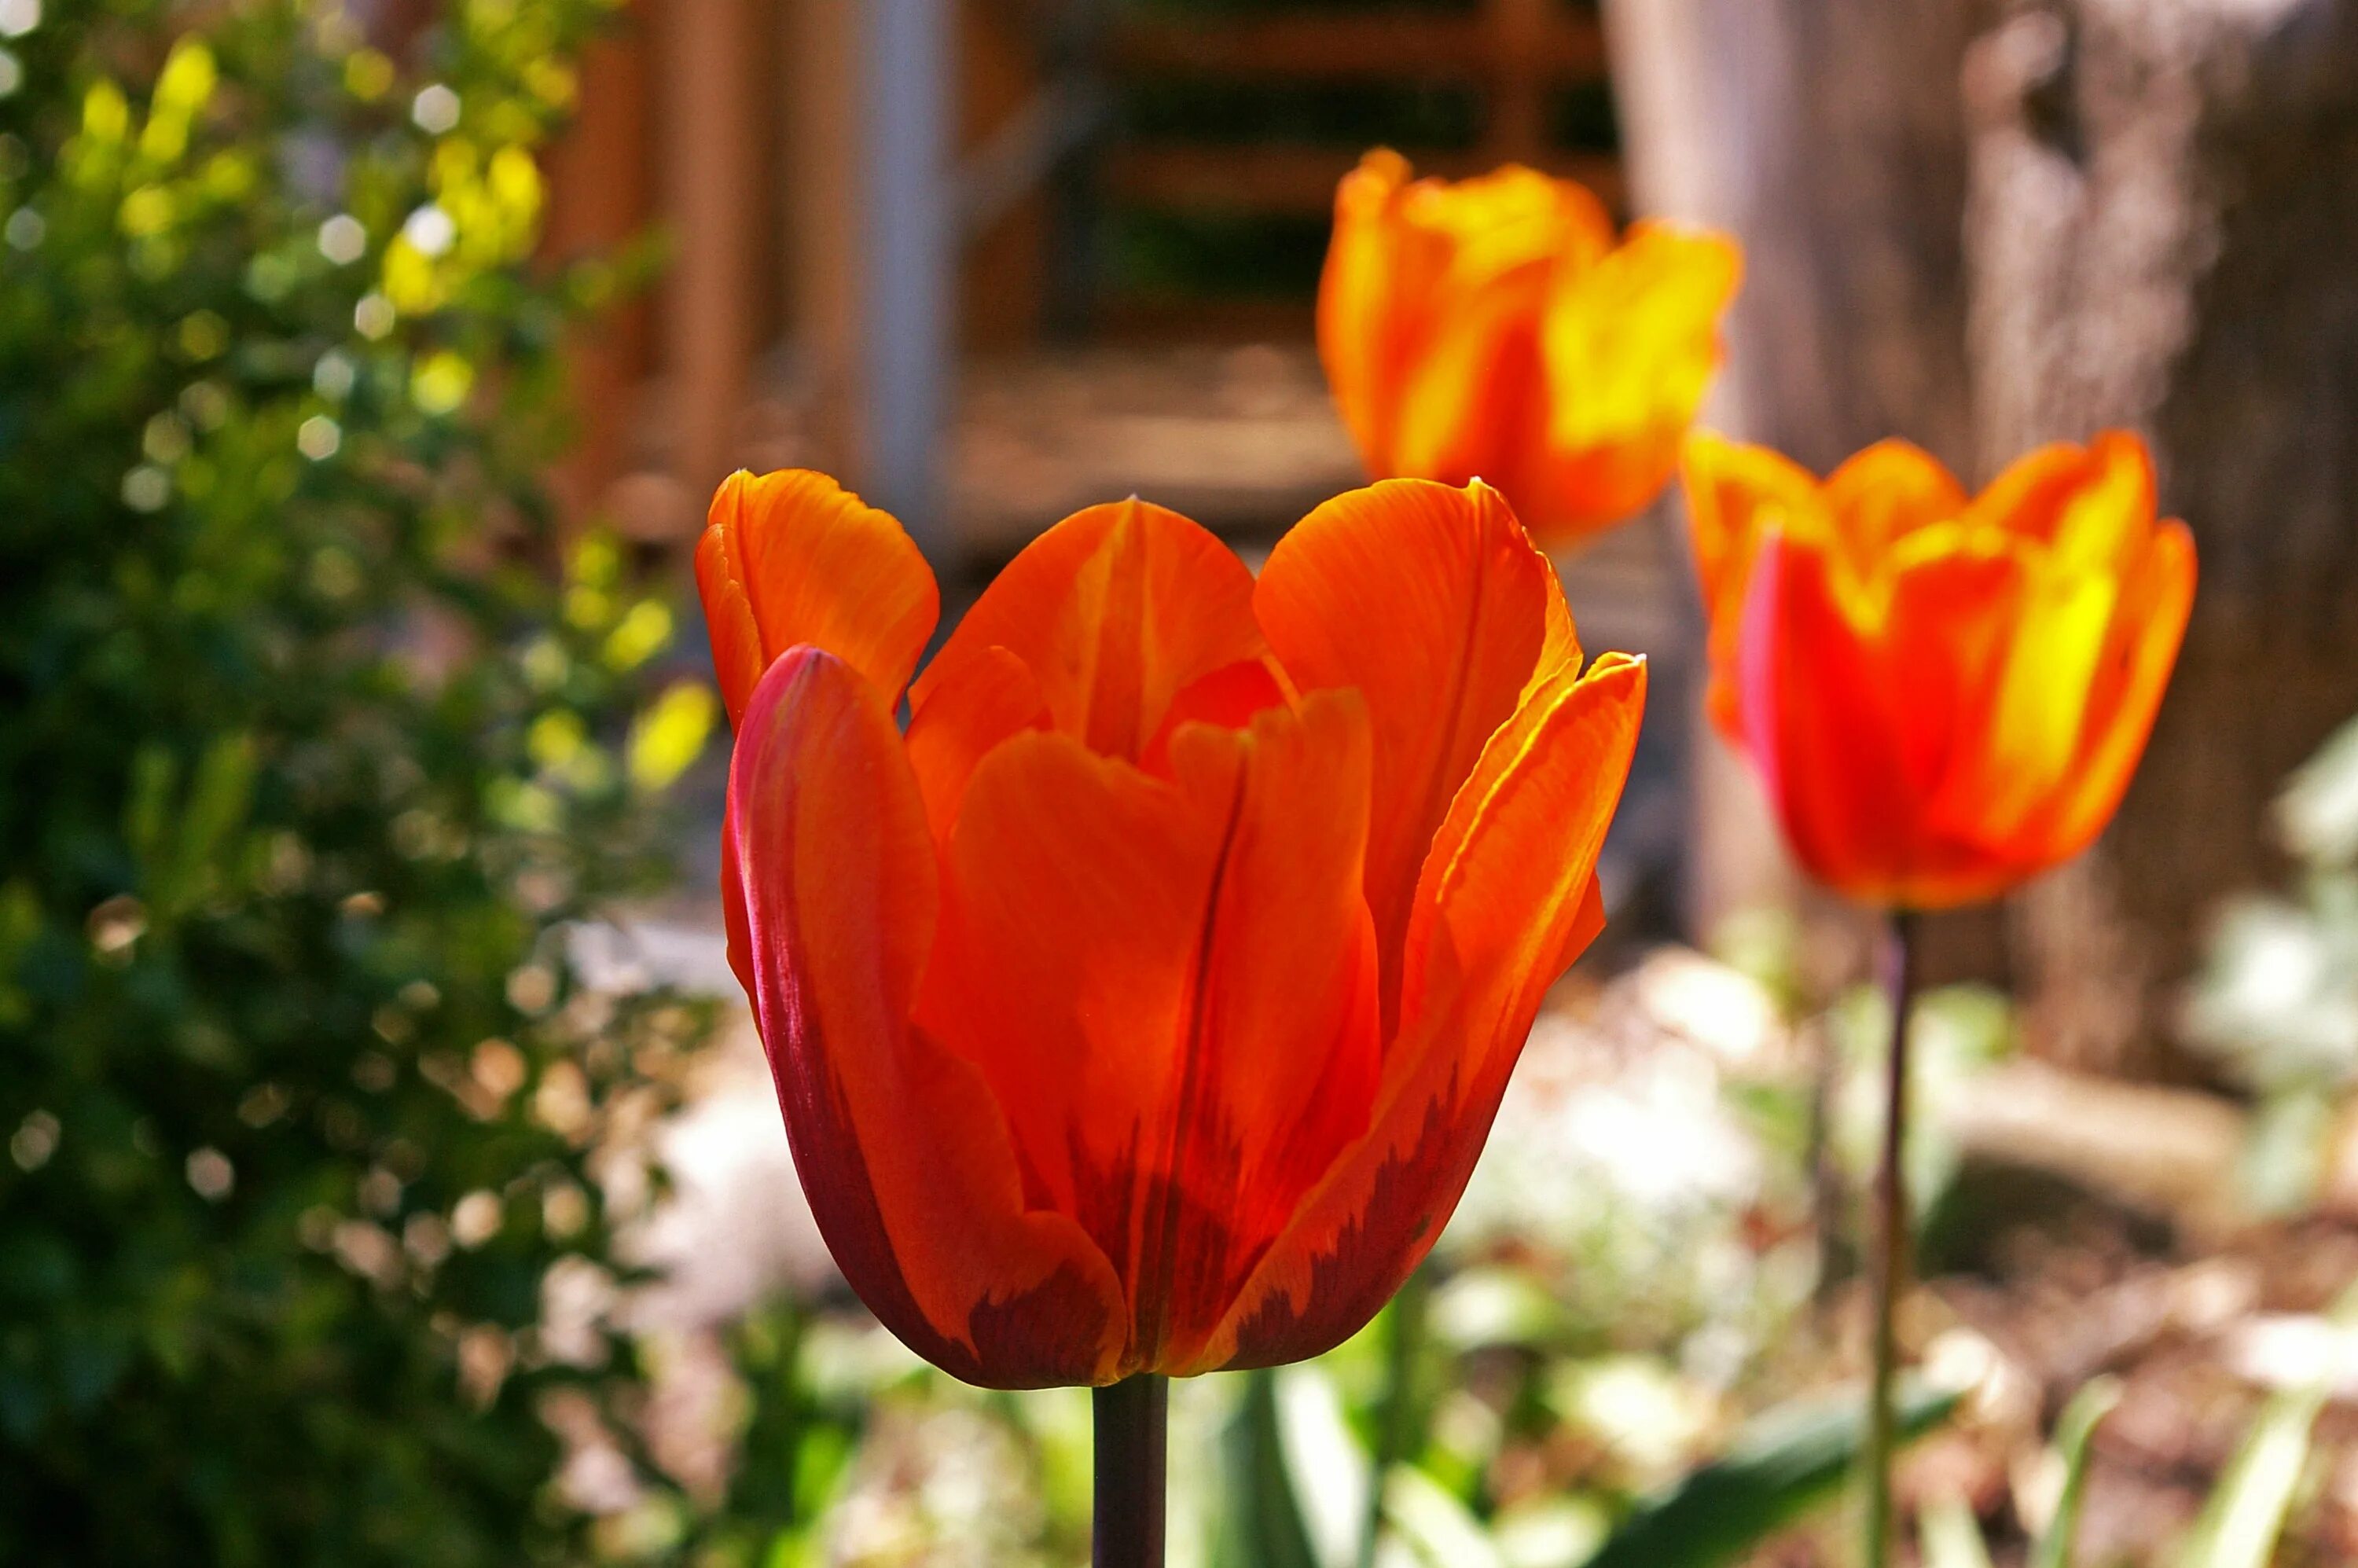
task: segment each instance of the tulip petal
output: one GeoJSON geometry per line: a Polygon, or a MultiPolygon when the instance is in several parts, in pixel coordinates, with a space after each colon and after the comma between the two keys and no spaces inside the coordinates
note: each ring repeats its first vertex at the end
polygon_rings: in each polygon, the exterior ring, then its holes
{"type": "Polygon", "coordinates": [[[1049,716],[1030,667],[1006,648],[992,646],[960,663],[955,674],[936,687],[913,715],[906,737],[907,754],[925,804],[929,827],[937,845],[946,845],[972,773],[988,752],[1018,732],[1049,728],[1049,716]]]}
{"type": "Polygon", "coordinates": [[[1800,861],[1818,880],[1863,903],[1931,910],[1987,898],[2024,874],[2001,810],[2015,782],[1990,761],[2031,569],[2015,540],[1951,523],[1920,528],[1890,550],[1883,585],[1856,583],[1834,540],[1808,546],[1775,534],[1763,545],[1743,623],[1740,669],[1743,736],[1800,861]]]}
{"type": "Polygon", "coordinates": [[[1134,499],[1075,513],[1030,544],[984,592],[911,690],[913,705],[921,709],[993,647],[1004,647],[1029,665],[1055,729],[1080,739],[1099,754],[1137,760],[1156,732],[1180,691],[1227,665],[1259,658],[1269,651],[1252,615],[1252,575],[1219,538],[1177,514],[1134,499]]]}
{"type": "Polygon", "coordinates": [[[1425,243],[1440,242],[1447,262],[1421,290],[1410,351],[1390,384],[1396,406],[1388,466],[1378,477],[1422,477],[1458,485],[1480,477],[1512,496],[1542,495],[1549,384],[1541,356],[1541,321],[1555,279],[1586,271],[1612,248],[1613,227],[1602,206],[1585,187],[1511,164],[1462,183],[1423,180],[1404,192],[1398,205],[1401,226],[1425,243]]]}
{"type": "Polygon", "coordinates": [[[1944,465],[1913,443],[1887,438],[1847,459],[1825,481],[1823,498],[1851,562],[1868,563],[1907,534],[1930,524],[1955,522],[1969,505],[1966,494],[1944,465]]]}
{"type": "Polygon", "coordinates": [[[788,470],[758,477],[741,470],[725,481],[716,494],[696,555],[696,570],[724,702],[732,723],[739,722],[756,683],[776,656],[798,643],[825,648],[871,681],[888,703],[898,702],[938,616],[938,591],[922,554],[893,517],[865,504],[822,473],[788,470]]]}
{"type": "Polygon", "coordinates": [[[1376,957],[1358,875],[1365,841],[1368,737],[1364,708],[1354,694],[1333,691],[1260,712],[1243,732],[1192,723],[1172,738],[1168,780],[1089,751],[1065,733],[1022,734],[999,747],[974,773],[953,838],[943,947],[919,1017],[986,1075],[1011,1116],[1037,1202],[1077,1217],[1115,1263],[1133,1303],[1128,1368],[1154,1368],[1199,1341],[1335,1151],[1363,1130],[1377,1068],[1376,957]]]}
{"type": "Polygon", "coordinates": [[[1444,237],[1450,243],[1450,285],[1459,289],[1477,287],[1537,262],[1576,268],[1596,262],[1612,248],[1615,230],[1609,214],[1595,195],[1577,181],[1559,178],[1522,165],[1508,163],[1484,175],[1455,182],[1433,178],[1421,179],[1404,189],[1400,200],[1400,219],[1420,232],[1444,237]]]}
{"type": "Polygon", "coordinates": [[[1682,436],[1693,419],[1722,357],[1719,320],[1735,292],[1741,271],[1740,252],[1725,237],[1653,222],[1632,226],[1624,243],[1589,266],[1558,271],[1541,330],[1549,415],[1541,434],[1550,470],[1546,487],[1524,505],[1534,529],[1591,530],[1626,518],[1650,503],[1674,472],[1682,436]]]}
{"type": "MultiPolygon", "coordinates": [[[[1880,664],[1891,701],[1889,741],[1931,835],[1950,831],[1961,841],[1988,838],[2004,797],[2045,789],[2061,761],[2011,708],[2056,681],[2069,682],[2069,670],[2052,666],[2042,682],[2037,659],[2025,659],[2020,633],[2038,574],[2036,562],[2019,542],[1989,530],[1969,531],[1952,522],[1920,527],[1885,553],[1886,600],[1873,623],[1858,628],[1868,657],[1880,664]]],[[[2069,662],[2067,648],[2048,649],[2054,661],[2069,662]]],[[[1874,592],[1861,588],[1855,598],[1872,604],[1874,592]]]]}
{"type": "Polygon", "coordinates": [[[1832,528],[1812,474],[1769,449],[1730,441],[1709,432],[1696,431],[1687,440],[1682,450],[1682,484],[1689,514],[1696,571],[1709,622],[1708,664],[1712,674],[1706,706],[1716,727],[1732,740],[1737,738],[1736,669],[1737,633],[1756,550],[1762,535],[1772,527],[1809,536],[1822,536],[1832,528]]]}
{"type": "MultiPolygon", "coordinates": [[[[1466,1000],[1484,984],[1509,987],[1498,1004],[1509,1013],[1531,1006],[1595,935],[1595,925],[1582,914],[1583,894],[1595,897],[1593,869],[1621,794],[1643,716],[1648,670],[1642,657],[1609,652],[1583,672],[1565,671],[1537,690],[1493,738],[1436,836],[1420,879],[1410,943],[1406,1009],[1421,1008],[1437,984],[1454,990],[1463,1025],[1466,1000]],[[1538,838],[1552,822],[1552,850],[1542,850],[1538,838]]],[[[1522,1037],[1517,1033],[1504,1043],[1519,1051],[1522,1037]]]]}
{"type": "Polygon", "coordinates": [[[1260,575],[1254,606],[1284,669],[1305,688],[1349,687],[1364,695],[1375,731],[1367,893],[1385,961],[1387,1021],[1395,1016],[1398,977],[1418,876],[1439,826],[1489,738],[1512,713],[1549,648],[1555,595],[1552,572],[1497,492],[1478,483],[1461,491],[1421,481],[1390,481],[1336,498],[1320,506],[1280,540],[1260,575]]]}
{"type": "Polygon", "coordinates": [[[1545,989],[1603,924],[1593,869],[1633,756],[1644,701],[1644,662],[1606,654],[1584,676],[1566,672],[1539,688],[1492,741],[1439,836],[1419,894],[1415,936],[1419,976],[1397,1040],[1387,1055],[1376,1113],[1366,1135],[1345,1151],[1249,1280],[1192,1370],[1280,1364],[1322,1353],[1362,1325],[1422,1260],[1461,1195],[1545,989]]]}
{"type": "Polygon", "coordinates": [[[2155,512],[2155,480],[2149,456],[2142,441],[2127,432],[2107,430],[2084,447],[2062,441],[2039,448],[2010,463],[1969,506],[1968,521],[2060,546],[2074,566],[2112,559],[2118,566],[2123,524],[2133,524],[2140,532],[2155,512]]]}
{"type": "Polygon", "coordinates": [[[1400,194],[1410,179],[1408,162],[1388,148],[1370,152],[1337,187],[1333,236],[1321,278],[1317,305],[1317,340],[1330,390],[1369,472],[1390,474],[1395,394],[1411,362],[1427,305],[1423,297],[1448,265],[1448,244],[1438,236],[1403,232],[1397,217],[1400,194]]]}
{"type": "Polygon", "coordinates": [[[909,1026],[934,935],[937,876],[921,801],[891,718],[872,684],[835,654],[802,646],[776,661],[748,702],[730,774],[732,897],[743,923],[756,1011],[806,1193],[829,1249],[861,1298],[903,1342],[958,1378],[1005,1388],[1108,1379],[1125,1335],[1119,1285],[1102,1252],[1065,1217],[1028,1212],[1007,1128],[980,1074],[909,1026]]]}
{"type": "Polygon", "coordinates": [[[753,962],[751,934],[742,887],[742,874],[738,860],[738,831],[733,791],[724,802],[724,819],[721,841],[720,892],[724,923],[725,953],[729,966],[750,1001],[757,993],[758,979],[753,962]]]}
{"type": "Polygon", "coordinates": [[[2045,859],[2056,864],[2086,848],[2112,818],[2142,755],[2166,689],[2190,612],[2197,579],[2193,538],[2185,524],[2170,519],[2156,527],[2146,555],[2121,596],[2104,665],[2093,682],[2079,759],[2071,772],[2071,787],[2056,812],[2045,859]]]}
{"type": "MultiPolygon", "coordinates": [[[[1976,838],[1998,855],[2018,854],[2026,825],[2047,810],[2068,781],[2080,753],[2090,706],[2119,600],[2120,583],[2109,573],[2054,571],[2046,561],[2024,565],[2007,554],[1983,552],[1978,558],[1960,552],[1939,565],[1946,576],[1959,577],[1981,564],[1990,581],[1986,593],[1952,610],[1929,611],[1925,639],[1943,642],[1926,655],[1947,661],[1953,684],[1978,697],[1979,713],[1960,743],[1956,765],[1944,782],[1925,791],[1928,823],[1976,838]],[[1996,577],[1999,562],[2006,563],[2003,583],[1996,577]]],[[[2002,538],[1984,532],[1976,545],[2002,538]]]]}
{"type": "MultiPolygon", "coordinates": [[[[2154,480],[2145,448],[2136,438],[2115,432],[2101,436],[2085,449],[2062,445],[2030,454],[1992,487],[1992,494],[2016,497],[2008,516],[1978,506],[1973,527],[1943,554],[1992,553],[2002,540],[2018,563],[2018,583],[2006,600],[1970,614],[1931,609],[1923,617],[1946,630],[1956,659],[1974,628],[1995,620],[1997,648],[1984,668],[1962,674],[1982,686],[1985,710],[1973,750],[1975,766],[1957,773],[1931,803],[1931,819],[1971,833],[2018,879],[2073,853],[2057,841],[2056,825],[2093,798],[2117,803],[2143,736],[2092,775],[2087,762],[2131,676],[2131,647],[2144,635],[2153,588],[2141,575],[2152,554],[2154,480]]],[[[2137,685],[2156,703],[2174,653],[2175,633],[2164,630],[2170,650],[2156,670],[2140,668],[2137,685]]],[[[2190,599],[2190,557],[2181,583],[2190,599]]],[[[1918,573],[1902,560],[1902,579],[1918,573]]]]}
{"type": "Polygon", "coordinates": [[[1755,557],[1739,633],[1736,661],[1738,719],[1743,741],[1797,860],[1818,881],[1866,903],[1889,902],[1916,858],[1919,806],[1905,760],[1895,743],[1897,701],[1879,657],[1842,605],[1829,542],[1810,546],[1779,532],[1763,538],[1755,557]]]}
{"type": "Polygon", "coordinates": [[[1579,184],[1514,165],[1466,181],[1412,180],[1409,164],[1389,149],[1370,153],[1337,188],[1334,235],[1320,287],[1317,330],[1321,353],[1341,414],[1373,477],[1422,477],[1459,483],[1478,474],[1515,492],[1539,455],[1543,393],[1535,331],[1551,276],[1562,269],[1586,267],[1613,245],[1612,221],[1594,194],[1579,184]]]}
{"type": "Polygon", "coordinates": [[[2149,454],[2141,439],[2123,431],[2106,431],[2097,436],[2088,446],[2082,482],[2057,507],[2050,536],[2057,567],[2062,571],[2101,573],[2117,580],[2135,571],[2152,533],[2156,509],[2156,480],[2149,454]]]}
{"type": "Polygon", "coordinates": [[[1541,360],[1538,324],[1551,274],[1544,262],[1494,277],[1436,303],[1422,351],[1398,382],[1389,462],[1379,475],[1421,477],[1458,485],[1478,477],[1517,496],[1533,496],[1543,476],[1547,379],[1541,360]]]}
{"type": "Polygon", "coordinates": [[[1272,659],[1265,658],[1228,665],[1199,679],[1177,694],[1162,724],[1140,760],[1143,771],[1165,778],[1172,774],[1171,747],[1179,730],[1191,724],[1208,724],[1222,730],[1240,730],[1248,726],[1256,714],[1287,701],[1287,691],[1272,659]]]}

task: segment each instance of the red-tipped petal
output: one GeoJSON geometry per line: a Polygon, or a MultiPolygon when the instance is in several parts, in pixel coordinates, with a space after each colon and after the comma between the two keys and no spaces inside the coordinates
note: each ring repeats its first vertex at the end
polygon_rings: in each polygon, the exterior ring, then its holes
{"type": "Polygon", "coordinates": [[[910,1346],[966,1380],[1004,1388],[1098,1381],[1113,1376],[1124,1336],[1119,1286],[1102,1253],[1069,1218],[1028,1212],[1006,1126],[980,1074],[910,1027],[909,1018],[934,937],[937,876],[920,798],[892,720],[872,684],[829,654],[804,647],[778,660],[755,690],[744,714],[730,780],[732,852],[758,1024],[769,1054],[803,1186],[832,1254],[865,1303],[910,1346]]]}
{"type": "Polygon", "coordinates": [[[1242,733],[1191,724],[1173,737],[1169,780],[1091,752],[1063,733],[1017,736],[976,771],[950,848],[954,881],[942,963],[920,1016],[983,1071],[1012,1118],[1038,1203],[1076,1216],[1116,1263],[1130,1292],[1134,1331],[1126,1366],[1154,1368],[1200,1339],[1336,1149],[1363,1128],[1377,1057],[1374,947],[1357,878],[1364,842],[1368,742],[1364,712],[1351,693],[1326,693],[1260,712],[1242,733]]]}
{"type": "Polygon", "coordinates": [[[1278,1364],[1321,1353],[1362,1325],[1423,1258],[1462,1194],[1545,989],[1603,924],[1593,867],[1633,755],[1645,696],[1643,663],[1608,654],[1585,677],[1565,674],[1541,687],[1495,739],[1442,832],[1419,894],[1415,944],[1421,973],[1385,1063],[1383,1083],[1369,1131],[1344,1152],[1241,1292],[1227,1320],[1191,1369],[1278,1364]]]}

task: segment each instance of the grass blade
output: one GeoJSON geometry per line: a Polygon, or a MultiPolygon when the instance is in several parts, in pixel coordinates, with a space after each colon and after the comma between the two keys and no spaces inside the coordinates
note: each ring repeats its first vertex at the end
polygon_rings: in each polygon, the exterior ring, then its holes
{"type": "Polygon", "coordinates": [[[1952,1493],[1929,1501],[1919,1517],[1920,1553],[1923,1568],[1991,1568],[1991,1562],[1974,1511],[1962,1498],[1952,1493]]]}
{"type": "Polygon", "coordinates": [[[1246,1372],[1244,1398],[1224,1437],[1227,1514],[1221,1563],[1241,1568],[1351,1568],[1367,1505],[1368,1461],[1350,1433],[1330,1379],[1314,1365],[1246,1372]]]}
{"type": "MultiPolygon", "coordinates": [[[[2179,1553],[2177,1568],[2265,1568],[2272,1559],[2309,1453],[2312,1428],[2346,1357],[2328,1357],[2317,1376],[2306,1384],[2275,1392],[2263,1405],[2179,1553]]],[[[2327,1314],[2334,1328],[2346,1332],[2358,1323],[2358,1286],[2353,1286],[2327,1314]]]]}
{"type": "Polygon", "coordinates": [[[2095,1430],[2120,1400],[2121,1386],[2118,1379],[2107,1377],[2091,1380],[2075,1394],[2060,1416],[2053,1440],[2063,1465],[2063,1479],[2052,1516],[2031,1547],[2026,1568],[2069,1568],[2095,1430]]]}

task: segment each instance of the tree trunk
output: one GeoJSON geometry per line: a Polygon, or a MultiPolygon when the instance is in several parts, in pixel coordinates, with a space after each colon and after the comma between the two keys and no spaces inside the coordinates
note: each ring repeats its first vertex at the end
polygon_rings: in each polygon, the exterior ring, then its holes
{"type": "MultiPolygon", "coordinates": [[[[1822,473],[1873,440],[1902,434],[1963,470],[1972,459],[1962,225],[1967,155],[1958,83],[1977,7],[1967,0],[1606,0],[1630,189],[1639,210],[1732,231],[1745,244],[1747,275],[1728,320],[1729,358],[1705,416],[1717,429],[1779,449],[1822,473]]],[[[1754,781],[1717,736],[1704,733],[1693,748],[1695,800],[1687,896],[1693,925],[1707,934],[1719,918],[1766,903],[1813,905],[1819,929],[1842,919],[1801,892],[1754,781]]],[[[1928,972],[1939,979],[1994,964],[1995,920],[1942,919],[1923,933],[1928,972]]]]}
{"type": "MultiPolygon", "coordinates": [[[[2192,963],[2203,920],[2222,897],[2270,873],[2266,810],[2283,776],[2358,706],[2358,0],[1606,0],[1633,189],[1641,208],[1729,228],[1746,243],[1748,265],[1713,421],[1821,470],[1885,435],[1912,438],[1977,482],[2038,442],[2127,425],[2155,442],[2163,505],[2195,528],[2203,578],[2184,654],[2138,780],[2100,849],[2017,899],[2008,919],[1952,922],[1927,934],[1933,973],[1979,972],[2024,985],[2034,1038],[2046,1053],[2093,1065],[2155,1067],[2141,1044],[2167,1034],[2169,988],[2192,963]]],[[[1790,895],[1755,791],[1723,752],[1704,747],[1693,881],[1698,918],[1790,895]]]]}
{"type": "Polygon", "coordinates": [[[2154,440],[2164,504],[2195,530],[2201,574],[2193,622],[2147,758],[2115,827],[2098,850],[2017,901],[2015,943],[2037,1036],[2050,1053],[2097,1065],[2154,1067],[2138,1044],[2169,1032],[2159,986],[2186,971],[2206,915],[2223,895],[2268,874],[2267,807],[2284,775],[2358,706],[2358,0],[2039,0],[1974,44],[1964,78],[1971,146],[1966,243],[1977,444],[1985,468],[2032,444],[2125,425],[2154,440]]]}
{"type": "Polygon", "coordinates": [[[1971,458],[1961,221],[1967,174],[1958,82],[1974,9],[1963,0],[1608,0],[1606,8],[1631,188],[1640,210],[1731,230],[1746,245],[1746,278],[1729,319],[1730,358],[1714,399],[1714,416],[1741,438],[1771,444],[1822,471],[1867,442],[1902,432],[1956,466],[1971,458]]]}

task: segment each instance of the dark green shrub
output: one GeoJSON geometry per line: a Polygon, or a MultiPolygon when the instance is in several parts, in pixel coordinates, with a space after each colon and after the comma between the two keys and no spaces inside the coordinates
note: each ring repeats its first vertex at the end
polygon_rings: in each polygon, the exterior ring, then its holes
{"type": "Polygon", "coordinates": [[[579,1559],[584,1528],[559,1491],[548,1404],[612,1416],[636,1379],[609,1330],[555,1336],[540,1322],[545,1276],[604,1267],[611,1217],[586,1162],[610,1130],[645,1119],[703,1021],[685,1006],[590,993],[565,957],[564,925],[659,877],[650,798],[699,744],[711,704],[700,687],[676,687],[632,721],[672,618],[630,593],[615,552],[594,542],[557,557],[536,475],[557,432],[556,346],[570,315],[611,280],[592,270],[544,278],[530,264],[541,199],[534,152],[572,93],[569,52],[597,16],[591,0],[457,0],[394,60],[333,4],[254,0],[169,10],[144,0],[0,4],[0,1560],[12,1563],[502,1564],[579,1559]]]}

